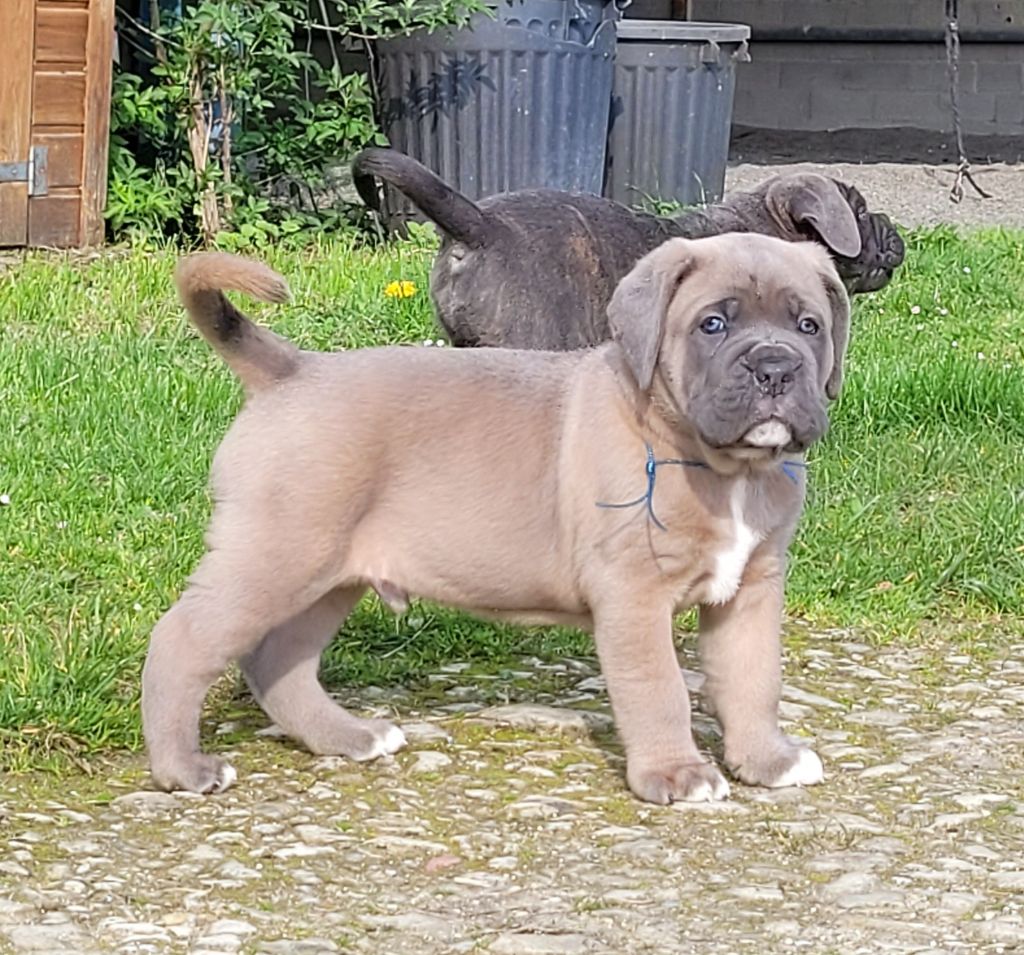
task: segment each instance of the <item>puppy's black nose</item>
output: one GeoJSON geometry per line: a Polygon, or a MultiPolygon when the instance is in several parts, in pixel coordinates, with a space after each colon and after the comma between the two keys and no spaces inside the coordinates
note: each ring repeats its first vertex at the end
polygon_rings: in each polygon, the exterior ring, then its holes
{"type": "Polygon", "coordinates": [[[743,360],[743,364],[754,377],[762,393],[775,398],[785,393],[793,382],[796,373],[802,365],[801,357],[786,345],[766,342],[755,345],[747,354],[743,360]]]}

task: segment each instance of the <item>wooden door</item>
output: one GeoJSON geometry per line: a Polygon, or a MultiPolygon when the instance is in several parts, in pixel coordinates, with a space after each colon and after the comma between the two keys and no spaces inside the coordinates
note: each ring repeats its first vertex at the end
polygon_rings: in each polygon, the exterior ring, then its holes
{"type": "Polygon", "coordinates": [[[4,23],[0,24],[0,244],[66,247],[88,245],[102,241],[107,168],[114,0],[3,0],[4,23]]]}
{"type": "Polygon", "coordinates": [[[27,166],[30,154],[30,137],[34,23],[34,3],[30,0],[6,0],[0,25],[0,165],[0,246],[25,246],[28,240],[28,184],[27,166]]]}

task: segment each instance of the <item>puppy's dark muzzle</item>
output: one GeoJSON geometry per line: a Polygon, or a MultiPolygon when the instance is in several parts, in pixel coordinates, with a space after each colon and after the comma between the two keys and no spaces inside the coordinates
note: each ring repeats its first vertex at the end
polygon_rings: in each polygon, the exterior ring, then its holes
{"type": "Polygon", "coordinates": [[[905,244],[902,238],[887,216],[881,214],[877,214],[881,223],[880,233],[884,238],[881,244],[883,248],[879,252],[878,259],[880,266],[892,272],[903,263],[905,256],[905,244]]]}
{"type": "Polygon", "coordinates": [[[741,360],[741,364],[753,377],[762,395],[776,399],[786,393],[792,386],[803,364],[803,359],[793,348],[781,343],[765,342],[753,346],[741,360]]]}
{"type": "Polygon", "coordinates": [[[848,292],[853,294],[877,291],[887,285],[896,269],[903,263],[906,251],[904,241],[888,217],[882,213],[871,213],[862,223],[861,231],[862,243],[861,253],[853,258],[834,257],[836,266],[848,292]]]}

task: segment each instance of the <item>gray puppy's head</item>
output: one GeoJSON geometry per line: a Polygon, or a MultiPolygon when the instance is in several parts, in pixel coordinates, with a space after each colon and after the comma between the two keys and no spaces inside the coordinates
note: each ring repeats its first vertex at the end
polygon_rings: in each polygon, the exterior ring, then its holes
{"type": "Polygon", "coordinates": [[[889,217],[882,213],[870,211],[863,195],[853,186],[840,180],[830,180],[843,195],[856,220],[861,239],[861,250],[856,256],[847,257],[837,254],[833,256],[839,274],[847,288],[853,294],[875,291],[884,287],[890,280],[895,270],[902,264],[905,254],[905,244],[889,217]]]}
{"type": "Polygon", "coordinates": [[[851,294],[875,291],[885,286],[903,261],[905,253],[904,242],[888,216],[870,210],[863,195],[851,184],[814,173],[794,173],[774,178],[763,186],[765,208],[785,236],[802,237],[818,242],[829,250],[841,279],[851,294]]]}
{"type": "Polygon", "coordinates": [[[618,287],[609,308],[609,321],[641,391],[662,394],[665,403],[706,447],[738,459],[770,461],[784,452],[800,453],[828,430],[827,405],[839,393],[849,328],[849,301],[828,254],[813,243],[790,243],[756,234],[728,234],[706,239],[669,241],[641,260],[618,287]]]}

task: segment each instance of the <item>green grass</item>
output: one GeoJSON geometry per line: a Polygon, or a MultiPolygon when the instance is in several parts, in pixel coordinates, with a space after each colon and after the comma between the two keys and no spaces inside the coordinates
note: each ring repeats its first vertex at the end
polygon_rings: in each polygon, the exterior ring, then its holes
{"type": "MultiPolygon", "coordinates": [[[[138,744],[137,699],[140,667],[151,625],[173,600],[202,549],[202,533],[209,511],[206,484],[210,455],[241,402],[237,383],[187,325],[169,286],[173,255],[124,252],[85,261],[33,254],[0,276],[0,491],[11,498],[0,514],[0,762],[12,767],[45,761],[48,754],[138,744]]],[[[820,624],[854,626],[879,639],[913,638],[929,628],[1020,627],[1024,606],[1024,232],[984,232],[962,240],[949,230],[913,234],[906,267],[888,290],[858,299],[846,390],[834,413],[832,433],[811,457],[811,499],[795,544],[788,597],[790,610],[820,624]]],[[[368,251],[337,241],[269,258],[293,283],[294,305],[251,312],[306,347],[325,349],[436,337],[425,289],[432,249],[421,241],[368,251]],[[409,300],[388,299],[382,289],[396,279],[412,279],[421,291],[409,300]]],[[[492,626],[444,609],[421,605],[399,622],[369,599],[353,617],[328,659],[325,677],[334,683],[411,680],[446,660],[476,659],[495,665],[520,652],[552,655],[589,646],[577,633],[492,626]]]]}
{"type": "Polygon", "coordinates": [[[856,299],[854,331],[844,392],[834,414],[831,435],[810,457],[812,495],[795,548],[789,595],[791,609],[815,618],[864,627],[882,636],[914,630],[922,620],[1020,615],[1024,607],[1024,334],[1024,232],[990,231],[962,240],[950,229],[911,234],[906,267],[885,291],[856,299]]]}

